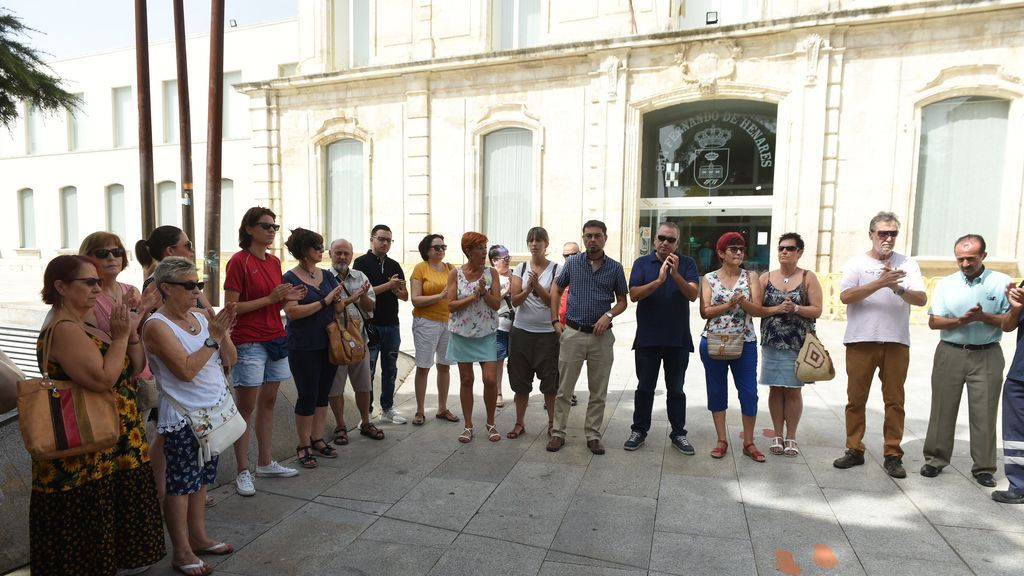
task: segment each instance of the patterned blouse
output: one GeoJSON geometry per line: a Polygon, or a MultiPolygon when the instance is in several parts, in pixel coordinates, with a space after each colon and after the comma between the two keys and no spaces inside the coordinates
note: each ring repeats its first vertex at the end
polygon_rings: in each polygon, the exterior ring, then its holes
{"type": "MultiPolygon", "coordinates": [[[[483,297],[478,297],[469,305],[457,311],[452,311],[449,318],[448,327],[451,333],[468,338],[477,338],[489,335],[496,332],[498,325],[498,317],[497,312],[489,307],[483,297]]],[[[457,299],[462,299],[472,294],[476,287],[478,281],[471,282],[466,279],[462,267],[456,268],[457,299]]],[[[490,268],[484,268],[483,275],[487,289],[490,290],[492,280],[490,268]]]]}
{"type": "MultiPolygon", "coordinates": [[[[799,351],[803,344],[805,333],[805,322],[810,322],[813,331],[814,320],[805,319],[794,312],[793,313],[768,316],[762,318],[761,325],[762,346],[786,350],[799,351]]],[[[787,291],[779,290],[769,281],[765,287],[763,306],[767,307],[780,305],[788,296],[792,302],[799,304],[803,302],[804,283],[803,283],[787,291]]]]}
{"type": "MultiPolygon", "coordinates": [[[[756,342],[757,338],[752,319],[740,306],[735,306],[725,312],[708,320],[702,333],[703,338],[707,336],[709,331],[735,334],[744,333],[744,342],[756,342]]],[[[741,273],[733,289],[726,289],[715,271],[705,274],[704,279],[709,285],[711,292],[711,300],[708,305],[720,305],[730,300],[735,292],[740,292],[745,295],[748,301],[752,299],[749,279],[751,272],[741,269],[741,273]]]]}

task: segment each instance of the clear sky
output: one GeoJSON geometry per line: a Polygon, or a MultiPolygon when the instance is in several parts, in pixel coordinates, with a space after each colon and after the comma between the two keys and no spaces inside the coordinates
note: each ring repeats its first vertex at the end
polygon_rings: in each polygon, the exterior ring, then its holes
{"type": "MultiPolygon", "coordinates": [[[[134,24],[134,0],[0,0],[0,7],[15,13],[27,26],[39,30],[29,36],[29,44],[48,54],[45,59],[58,59],[116,49],[133,47],[135,43],[134,24]]],[[[297,14],[297,0],[225,0],[225,22],[234,19],[239,27],[293,17],[297,14]]],[[[151,42],[173,38],[172,0],[148,0],[149,38],[151,42]]],[[[211,0],[184,0],[186,34],[209,32],[211,0]]]]}

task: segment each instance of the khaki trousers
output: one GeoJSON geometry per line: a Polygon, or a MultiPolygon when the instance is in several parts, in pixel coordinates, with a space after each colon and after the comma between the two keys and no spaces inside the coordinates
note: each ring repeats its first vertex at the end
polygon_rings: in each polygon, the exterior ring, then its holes
{"type": "Polygon", "coordinates": [[[560,338],[559,359],[559,387],[555,402],[555,411],[552,435],[565,439],[572,394],[585,361],[587,366],[589,394],[585,423],[585,433],[587,441],[601,438],[601,429],[603,422],[609,377],[614,357],[613,346],[615,339],[610,330],[601,336],[581,332],[566,326],[560,338]]]}
{"type": "Polygon", "coordinates": [[[933,362],[931,385],[932,394],[930,417],[923,451],[926,463],[940,469],[950,464],[954,443],[956,422],[965,383],[967,389],[971,456],[973,461],[972,473],[976,475],[983,472],[996,473],[996,420],[1002,386],[1002,375],[1005,362],[1001,348],[997,345],[983,350],[967,350],[948,345],[940,342],[937,346],[933,362]]]}
{"type": "Polygon", "coordinates": [[[847,440],[846,448],[863,454],[865,448],[862,441],[865,430],[865,409],[875,371],[878,370],[885,409],[883,429],[884,439],[884,456],[903,457],[903,451],[900,445],[904,431],[904,405],[905,397],[904,386],[909,363],[909,347],[899,343],[887,342],[865,342],[846,345],[846,367],[848,379],[848,402],[845,409],[847,440]]]}

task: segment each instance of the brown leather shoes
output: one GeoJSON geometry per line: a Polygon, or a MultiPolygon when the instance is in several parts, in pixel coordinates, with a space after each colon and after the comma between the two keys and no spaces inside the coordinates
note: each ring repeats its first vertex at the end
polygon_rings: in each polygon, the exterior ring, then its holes
{"type": "Polygon", "coordinates": [[[598,439],[592,439],[587,442],[587,447],[593,454],[597,455],[601,455],[605,454],[605,449],[600,440],[598,439]]]}
{"type": "Polygon", "coordinates": [[[550,452],[556,452],[560,450],[563,446],[565,442],[564,438],[556,436],[552,436],[549,442],[546,447],[546,450],[550,452]]]}

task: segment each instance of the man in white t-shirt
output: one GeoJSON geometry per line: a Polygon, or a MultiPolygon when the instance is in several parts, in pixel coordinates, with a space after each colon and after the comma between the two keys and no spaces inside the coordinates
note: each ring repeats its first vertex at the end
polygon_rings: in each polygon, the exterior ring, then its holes
{"type": "Polygon", "coordinates": [[[904,385],[909,363],[909,325],[910,305],[923,306],[927,303],[927,295],[917,261],[893,251],[900,225],[896,215],[890,212],[880,212],[870,220],[869,232],[872,248],[867,253],[854,256],[845,264],[840,287],[840,299],[847,307],[847,327],[844,339],[848,381],[848,400],[845,410],[847,441],[845,455],[833,461],[836,468],[847,469],[864,463],[865,408],[874,374],[878,370],[885,407],[883,432],[884,436],[884,469],[893,478],[904,478],[906,473],[902,463],[903,450],[900,445],[904,430],[904,385]]]}

